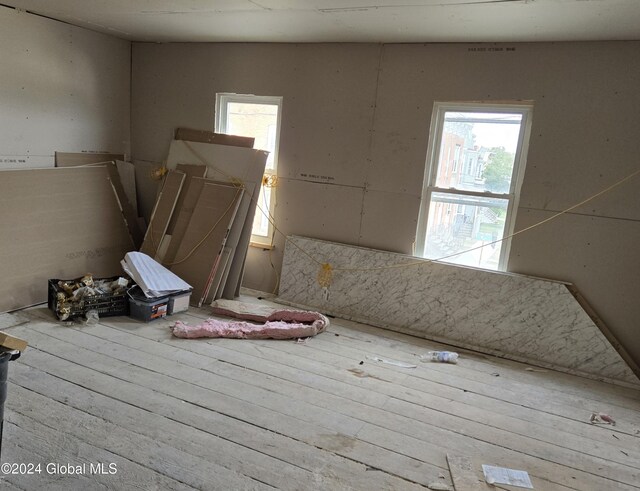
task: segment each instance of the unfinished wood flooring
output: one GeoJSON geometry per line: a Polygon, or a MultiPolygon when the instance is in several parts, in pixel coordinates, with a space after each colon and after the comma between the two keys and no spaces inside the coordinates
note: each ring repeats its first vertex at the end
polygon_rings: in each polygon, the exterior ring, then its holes
{"type": "Polygon", "coordinates": [[[19,313],[24,322],[4,331],[28,340],[31,345],[19,360],[10,363],[2,456],[2,462],[41,464],[41,472],[31,475],[4,475],[2,489],[47,490],[161,489],[245,490],[272,489],[303,490],[413,490],[435,485],[452,487],[446,455],[470,458],[479,480],[468,489],[519,489],[487,485],[480,481],[482,463],[529,471],[535,490],[640,490],[640,392],[551,371],[526,371],[526,365],[463,351],[458,365],[420,363],[418,356],[441,345],[352,322],[333,319],[328,331],[306,341],[189,340],[172,338],[168,328],[177,318],[194,324],[209,316],[208,309],[191,309],[189,313],[146,324],[126,318],[106,318],[93,326],[62,327],[43,306],[19,313]],[[605,412],[616,418],[617,426],[588,424],[591,412],[605,412]],[[58,473],[50,464],[84,466],[80,475],[58,473]],[[373,360],[377,358],[415,363],[418,368],[402,368],[373,360]],[[91,464],[104,464],[104,473],[91,473],[91,464]],[[118,472],[109,475],[111,462],[118,472]]]}

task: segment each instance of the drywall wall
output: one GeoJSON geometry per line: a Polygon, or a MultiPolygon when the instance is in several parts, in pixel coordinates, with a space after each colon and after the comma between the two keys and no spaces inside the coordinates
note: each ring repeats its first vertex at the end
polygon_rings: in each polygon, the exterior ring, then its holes
{"type": "Polygon", "coordinates": [[[130,154],[130,43],[116,38],[5,7],[0,7],[0,119],[0,169],[54,166],[54,151],[72,152],[95,151],[130,154]]]}
{"type": "MultiPolygon", "coordinates": [[[[133,44],[132,133],[134,158],[159,162],[165,159],[173,132],[177,126],[213,129],[215,92],[233,92],[283,96],[278,199],[275,218],[282,232],[411,254],[421,193],[431,111],[434,101],[502,100],[534,100],[532,133],[516,230],[582,200],[640,167],[636,149],[640,100],[640,42],[593,42],[589,43],[451,44],[376,45],[372,44],[283,45],[235,44],[133,44]]],[[[630,300],[630,293],[640,290],[640,263],[636,255],[640,210],[639,178],[551,223],[556,228],[539,228],[513,241],[509,271],[573,282],[638,363],[640,359],[639,303],[630,300]]],[[[282,260],[283,238],[277,235],[274,251],[250,250],[244,286],[267,291],[274,289],[282,260]]]]}

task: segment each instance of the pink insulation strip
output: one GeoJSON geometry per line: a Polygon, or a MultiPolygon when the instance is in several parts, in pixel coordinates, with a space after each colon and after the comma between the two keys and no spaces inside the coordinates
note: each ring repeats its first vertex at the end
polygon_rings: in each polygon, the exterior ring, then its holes
{"type": "Polygon", "coordinates": [[[196,326],[190,326],[181,321],[176,321],[175,325],[171,328],[174,336],[182,338],[217,338],[262,339],[289,339],[313,336],[325,330],[329,322],[325,316],[316,312],[284,310],[274,312],[268,316],[268,320],[262,324],[253,324],[243,321],[231,321],[219,320],[211,318],[196,326]]]}

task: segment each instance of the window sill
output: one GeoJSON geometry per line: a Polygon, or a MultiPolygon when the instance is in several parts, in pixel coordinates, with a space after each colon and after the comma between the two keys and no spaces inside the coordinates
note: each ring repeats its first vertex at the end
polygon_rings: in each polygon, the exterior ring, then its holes
{"type": "Polygon", "coordinates": [[[251,240],[249,245],[252,247],[257,248],[264,250],[272,250],[275,248],[274,245],[270,244],[265,244],[257,242],[252,241],[251,240]]]}

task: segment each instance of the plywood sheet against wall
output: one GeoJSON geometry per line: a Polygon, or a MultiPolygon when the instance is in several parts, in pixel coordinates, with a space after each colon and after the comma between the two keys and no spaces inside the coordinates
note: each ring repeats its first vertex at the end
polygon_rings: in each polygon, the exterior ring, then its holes
{"type": "Polygon", "coordinates": [[[610,380],[638,386],[640,381],[616,351],[563,283],[520,275],[501,273],[437,263],[397,254],[293,236],[294,248],[288,243],[285,252],[279,298],[287,302],[312,307],[331,314],[491,354],[604,380],[610,380]],[[331,283],[324,292],[317,280],[319,266],[309,256],[323,263],[328,261],[334,269],[331,283]]]}
{"type": "Polygon", "coordinates": [[[370,190],[365,190],[364,197],[362,219],[360,234],[359,245],[372,248],[408,254],[412,254],[416,232],[420,197],[407,194],[370,190]]]}
{"type": "Polygon", "coordinates": [[[130,42],[120,39],[16,10],[3,7],[0,11],[0,42],[2,46],[0,96],[0,103],[3,109],[0,113],[0,146],[3,154],[33,157],[53,157],[55,150],[64,149],[71,152],[90,150],[130,153],[130,42]]]}
{"type": "MultiPolygon", "coordinates": [[[[640,222],[636,221],[603,218],[572,214],[565,214],[513,239],[509,269],[514,272],[566,279],[574,283],[606,324],[636,361],[640,361],[640,341],[637,328],[640,315],[640,305],[637,301],[637,293],[640,289],[640,264],[636,253],[640,239],[640,222]]],[[[520,209],[515,230],[522,229],[551,217],[552,213],[526,209],[520,209]]]]}
{"type": "Polygon", "coordinates": [[[0,284],[0,311],[11,310],[47,301],[47,280],[51,278],[68,279],[91,273],[98,277],[111,276],[122,273],[119,262],[133,247],[105,167],[86,168],[4,171],[0,172],[0,229],[4,231],[0,236],[2,282],[0,284]]]}

